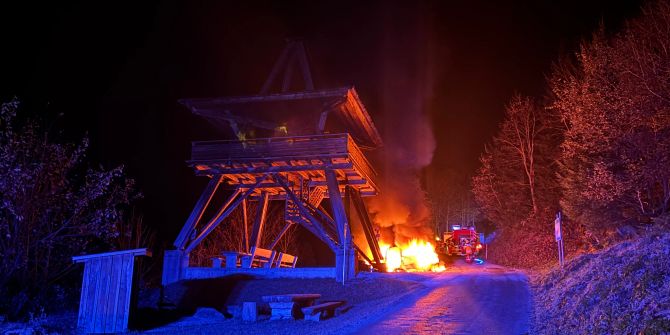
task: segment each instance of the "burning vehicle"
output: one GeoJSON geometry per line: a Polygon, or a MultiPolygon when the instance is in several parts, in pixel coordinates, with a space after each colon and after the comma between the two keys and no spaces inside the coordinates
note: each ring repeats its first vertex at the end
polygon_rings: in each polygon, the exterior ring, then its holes
{"type": "Polygon", "coordinates": [[[380,248],[381,252],[384,257],[387,272],[406,272],[423,271],[440,272],[446,269],[443,263],[441,263],[437,252],[432,243],[419,239],[411,239],[408,244],[398,245],[395,244],[391,245],[380,242],[380,248]]]}

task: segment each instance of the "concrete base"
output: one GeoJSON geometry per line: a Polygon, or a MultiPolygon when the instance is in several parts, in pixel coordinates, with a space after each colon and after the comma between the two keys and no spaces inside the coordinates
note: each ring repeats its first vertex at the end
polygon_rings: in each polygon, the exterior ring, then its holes
{"type": "Polygon", "coordinates": [[[336,252],[335,276],[338,282],[343,282],[350,279],[355,277],[356,273],[356,257],[355,252],[353,248],[349,248],[345,249],[341,249],[336,252]]]}
{"type": "Polygon", "coordinates": [[[187,268],[189,263],[189,255],[185,253],[181,250],[165,250],[164,255],[163,267],[162,280],[162,285],[167,285],[178,281],[182,279],[183,270],[187,268]]]}
{"type": "Polygon", "coordinates": [[[257,321],[257,307],[256,302],[243,302],[242,309],[242,317],[243,321],[253,321],[253,322],[257,321]]]}

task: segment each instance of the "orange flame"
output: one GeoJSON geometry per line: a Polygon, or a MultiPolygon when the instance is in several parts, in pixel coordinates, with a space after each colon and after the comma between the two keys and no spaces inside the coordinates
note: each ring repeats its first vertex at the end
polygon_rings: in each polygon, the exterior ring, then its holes
{"type": "Polygon", "coordinates": [[[412,239],[409,244],[399,247],[380,242],[380,246],[381,252],[385,259],[387,271],[392,272],[402,268],[407,270],[424,271],[431,271],[440,272],[445,270],[444,267],[439,265],[439,259],[432,244],[422,240],[412,239]]]}

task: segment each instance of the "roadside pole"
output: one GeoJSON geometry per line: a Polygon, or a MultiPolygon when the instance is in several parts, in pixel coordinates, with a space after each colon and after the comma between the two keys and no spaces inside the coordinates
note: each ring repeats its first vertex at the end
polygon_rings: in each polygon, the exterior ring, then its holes
{"type": "Polygon", "coordinates": [[[564,252],[561,227],[562,220],[562,216],[560,211],[559,211],[556,216],[555,220],[554,221],[554,230],[556,242],[557,242],[558,252],[559,263],[562,268],[564,264],[564,252]]]}

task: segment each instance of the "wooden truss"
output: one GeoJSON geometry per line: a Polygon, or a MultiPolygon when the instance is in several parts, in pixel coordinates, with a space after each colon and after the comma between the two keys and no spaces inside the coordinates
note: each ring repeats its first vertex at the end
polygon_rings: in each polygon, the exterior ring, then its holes
{"type": "MultiPolygon", "coordinates": [[[[344,249],[355,250],[370,263],[381,266],[379,248],[362,197],[377,194],[377,189],[372,179],[375,172],[348,134],[258,139],[250,141],[228,141],[194,142],[190,163],[198,175],[205,175],[211,178],[183,228],[174,243],[175,247],[189,253],[230,214],[241,205],[246,215],[246,201],[258,201],[260,205],[252,226],[249,241],[244,236],[246,252],[253,246],[273,249],[292,224],[298,224],[312,233],[336,253],[344,249]],[[269,246],[259,246],[268,205],[270,200],[285,201],[285,226],[269,246]],[[233,193],[222,203],[214,215],[205,222],[202,218],[213,197],[222,184],[233,193]],[[350,219],[345,208],[350,202],[354,205],[366,239],[353,241],[350,219]],[[321,202],[327,198],[330,204],[330,212],[324,209],[321,202]],[[214,157],[227,157],[224,159],[214,159],[214,157]]],[[[246,218],[244,224],[246,232],[248,224],[246,218]]]]}

